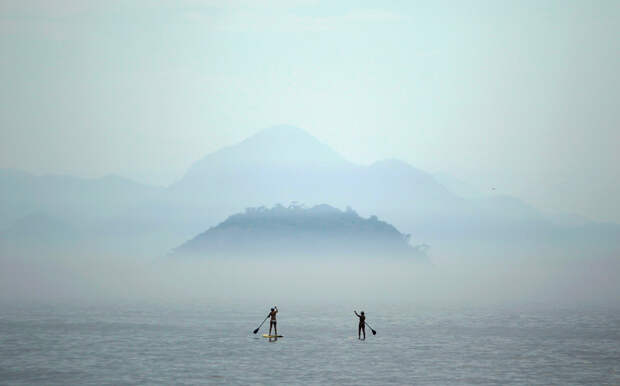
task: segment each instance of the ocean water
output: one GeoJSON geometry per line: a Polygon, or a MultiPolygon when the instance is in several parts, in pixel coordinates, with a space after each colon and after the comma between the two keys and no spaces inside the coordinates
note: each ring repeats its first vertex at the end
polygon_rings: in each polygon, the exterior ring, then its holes
{"type": "Polygon", "coordinates": [[[422,308],[395,305],[366,310],[368,321],[377,332],[374,337],[368,329],[366,340],[358,340],[353,308],[337,305],[319,307],[280,305],[278,328],[284,338],[271,341],[260,336],[269,329],[266,324],[256,336],[252,332],[264,318],[268,310],[260,307],[235,305],[219,306],[198,303],[172,306],[150,304],[106,306],[31,305],[2,306],[0,316],[0,385],[32,384],[51,385],[91,384],[102,385],[141,384],[288,384],[364,384],[375,385],[398,384],[446,385],[523,384],[565,385],[576,384],[620,384],[620,310],[607,308],[495,307],[422,308]]]}

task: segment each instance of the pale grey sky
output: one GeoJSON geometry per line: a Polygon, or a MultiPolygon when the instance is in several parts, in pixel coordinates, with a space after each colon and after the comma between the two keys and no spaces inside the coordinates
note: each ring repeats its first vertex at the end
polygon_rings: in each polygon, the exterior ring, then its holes
{"type": "Polygon", "coordinates": [[[620,143],[620,1],[405,1],[401,2],[331,1],[233,1],[189,0],[173,1],[1,0],[0,13],[0,167],[36,172],[97,176],[113,173],[155,184],[168,184],[180,177],[192,162],[219,148],[240,141],[261,128],[285,122],[305,129],[352,161],[367,164],[383,158],[400,158],[428,172],[447,172],[484,190],[494,187],[501,193],[516,195],[543,210],[575,212],[600,220],[620,221],[620,159],[617,148],[620,143]]]}

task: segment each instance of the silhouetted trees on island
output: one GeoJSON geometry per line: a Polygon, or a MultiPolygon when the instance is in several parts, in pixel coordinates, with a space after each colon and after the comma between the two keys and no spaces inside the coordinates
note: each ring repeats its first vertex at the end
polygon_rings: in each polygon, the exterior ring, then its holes
{"type": "Polygon", "coordinates": [[[379,219],[374,215],[367,218],[360,217],[350,206],[343,211],[325,204],[308,207],[293,201],[289,206],[278,204],[270,208],[264,206],[247,208],[243,213],[234,214],[221,223],[175,249],[175,254],[212,255],[250,255],[263,253],[289,255],[313,255],[319,254],[358,255],[392,257],[418,257],[424,256],[429,246],[423,244],[414,247],[409,244],[410,235],[401,233],[392,225],[379,219]]]}

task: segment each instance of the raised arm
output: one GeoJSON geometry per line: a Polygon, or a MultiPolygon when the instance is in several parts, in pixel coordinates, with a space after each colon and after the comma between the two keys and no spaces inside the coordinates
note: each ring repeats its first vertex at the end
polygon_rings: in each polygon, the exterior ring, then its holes
{"type": "Polygon", "coordinates": [[[278,313],[278,309],[277,306],[274,306],[275,310],[275,313],[278,313]]]}
{"type": "Polygon", "coordinates": [[[359,318],[361,316],[354,310],[355,315],[359,318]]]}

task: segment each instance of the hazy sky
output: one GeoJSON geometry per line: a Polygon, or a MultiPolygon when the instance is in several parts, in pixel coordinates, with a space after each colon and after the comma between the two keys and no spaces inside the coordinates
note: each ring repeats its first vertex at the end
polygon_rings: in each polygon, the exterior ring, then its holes
{"type": "Polygon", "coordinates": [[[496,186],[498,192],[515,195],[544,210],[576,212],[601,220],[620,221],[620,38],[620,1],[454,1],[450,2],[280,1],[275,2],[191,0],[170,1],[0,0],[0,167],[88,176],[118,174],[149,183],[166,185],[180,177],[192,162],[221,147],[241,140],[263,127],[286,122],[305,129],[353,162],[367,164],[386,157],[400,158],[425,171],[450,173],[484,191],[496,186]]]}

